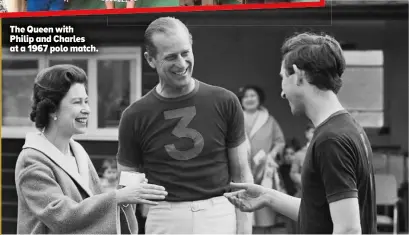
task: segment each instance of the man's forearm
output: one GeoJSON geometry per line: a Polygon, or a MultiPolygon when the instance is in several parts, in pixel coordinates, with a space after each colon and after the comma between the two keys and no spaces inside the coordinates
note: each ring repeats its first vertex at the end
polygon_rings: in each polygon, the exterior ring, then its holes
{"type": "Polygon", "coordinates": [[[301,199],[280,192],[276,190],[271,189],[267,189],[268,205],[270,207],[275,211],[282,214],[295,221],[297,221],[298,217],[301,199]]]}

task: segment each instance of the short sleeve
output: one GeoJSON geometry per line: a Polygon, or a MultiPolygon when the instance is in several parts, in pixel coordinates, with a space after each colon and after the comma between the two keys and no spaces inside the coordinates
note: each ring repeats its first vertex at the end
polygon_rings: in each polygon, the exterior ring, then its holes
{"type": "Polygon", "coordinates": [[[230,148],[234,148],[238,146],[243,143],[246,139],[245,130],[244,120],[244,116],[242,108],[239,100],[232,92],[231,95],[229,99],[228,100],[228,116],[227,120],[228,124],[227,123],[228,128],[227,135],[227,147],[230,148]]]}
{"type": "Polygon", "coordinates": [[[137,167],[142,165],[142,153],[139,142],[136,137],[135,128],[135,118],[129,110],[130,109],[126,109],[123,113],[120,122],[119,126],[118,141],[118,145],[117,160],[119,164],[130,167],[137,167]]]}
{"type": "Polygon", "coordinates": [[[317,145],[315,149],[317,158],[316,161],[325,188],[327,200],[330,203],[347,198],[358,197],[355,168],[355,157],[348,146],[336,139],[328,139],[317,145]]]}

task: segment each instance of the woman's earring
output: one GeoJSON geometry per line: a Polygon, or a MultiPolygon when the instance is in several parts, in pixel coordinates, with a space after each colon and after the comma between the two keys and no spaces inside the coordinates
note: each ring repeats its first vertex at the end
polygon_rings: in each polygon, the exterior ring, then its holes
{"type": "Polygon", "coordinates": [[[55,117],[54,115],[53,120],[56,121],[57,119],[56,115],[55,117]]]}

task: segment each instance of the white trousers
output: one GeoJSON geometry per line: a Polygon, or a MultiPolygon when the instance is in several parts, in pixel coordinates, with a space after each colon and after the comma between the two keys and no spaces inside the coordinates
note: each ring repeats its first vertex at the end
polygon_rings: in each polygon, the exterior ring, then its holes
{"type": "Polygon", "coordinates": [[[160,202],[158,205],[150,207],[147,217],[145,228],[146,234],[236,234],[236,215],[235,208],[225,197],[221,196],[205,200],[182,202],[160,202]]]}

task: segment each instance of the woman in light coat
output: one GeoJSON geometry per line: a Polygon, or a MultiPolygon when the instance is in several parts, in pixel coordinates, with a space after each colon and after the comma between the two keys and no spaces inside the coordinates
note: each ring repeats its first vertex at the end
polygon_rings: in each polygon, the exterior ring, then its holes
{"type": "Polygon", "coordinates": [[[87,78],[84,70],[72,65],[57,65],[40,71],[34,83],[32,111],[30,117],[40,132],[27,134],[23,148],[18,157],[15,172],[15,176],[18,199],[18,211],[17,234],[115,234],[120,232],[119,212],[122,207],[127,221],[126,226],[132,234],[138,234],[138,226],[132,206],[126,206],[126,204],[136,204],[140,203],[157,204],[154,200],[163,200],[167,194],[163,187],[144,183],[136,186],[129,186],[107,193],[102,193],[98,175],[87,153],[81,145],[72,139],[72,135],[85,133],[87,129],[87,123],[90,113],[86,88],[87,78]]]}
{"type": "MultiPolygon", "coordinates": [[[[281,179],[279,173],[276,156],[282,152],[285,145],[284,135],[278,123],[263,105],[265,97],[263,90],[255,85],[249,85],[242,88],[239,92],[239,96],[244,112],[245,124],[245,128],[250,147],[249,161],[254,179],[254,183],[265,187],[283,191],[281,179]]],[[[264,208],[253,212],[253,234],[268,234],[273,233],[273,227],[279,223],[277,219],[277,213],[268,208],[264,208]]]]}

